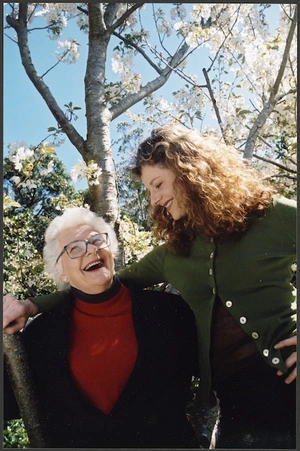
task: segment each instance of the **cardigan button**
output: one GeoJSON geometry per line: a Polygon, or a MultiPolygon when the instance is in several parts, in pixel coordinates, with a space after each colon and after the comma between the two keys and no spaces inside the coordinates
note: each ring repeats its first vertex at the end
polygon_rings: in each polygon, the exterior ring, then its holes
{"type": "Polygon", "coordinates": [[[240,316],[240,322],[241,324],[245,324],[247,321],[247,319],[246,318],[242,316],[241,318],[240,316]]]}
{"type": "Polygon", "coordinates": [[[228,306],[228,308],[232,307],[232,301],[229,300],[225,302],[227,303],[225,304],[227,308],[228,306]]]}
{"type": "Polygon", "coordinates": [[[254,339],[258,339],[259,338],[259,334],[256,332],[252,332],[252,338],[254,339]]]}
{"type": "Polygon", "coordinates": [[[213,273],[213,271],[211,267],[209,270],[209,275],[211,276],[213,273]]]}
{"type": "Polygon", "coordinates": [[[263,355],[266,357],[268,357],[269,353],[269,350],[268,349],[264,349],[263,351],[263,355]]]}
{"type": "Polygon", "coordinates": [[[211,252],[210,257],[211,260],[214,256],[214,252],[211,252]]]}
{"type": "Polygon", "coordinates": [[[276,365],[280,362],[279,358],[278,357],[274,357],[272,360],[272,363],[276,365]]]}

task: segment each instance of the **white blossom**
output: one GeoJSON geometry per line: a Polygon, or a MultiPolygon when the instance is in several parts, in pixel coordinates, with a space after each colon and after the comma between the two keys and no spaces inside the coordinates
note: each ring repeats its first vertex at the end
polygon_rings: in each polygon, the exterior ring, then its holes
{"type": "Polygon", "coordinates": [[[99,185],[99,178],[102,173],[102,169],[99,167],[97,163],[92,160],[87,164],[82,160],[80,160],[80,162],[74,166],[71,170],[71,179],[72,179],[74,183],[85,178],[87,179],[89,185],[99,185]]]}
{"type": "Polygon", "coordinates": [[[170,16],[172,20],[178,19],[176,18],[179,17],[182,19],[184,19],[187,15],[187,11],[184,5],[182,5],[178,4],[177,6],[176,4],[176,8],[172,8],[170,12],[170,16]]]}
{"type": "Polygon", "coordinates": [[[17,186],[20,182],[21,178],[18,176],[14,176],[9,180],[13,181],[17,186]]]}
{"type": "MultiPolygon", "coordinates": [[[[136,24],[137,23],[137,19],[136,12],[135,13],[130,15],[126,20],[126,24],[129,28],[133,28],[136,24]]],[[[127,12],[129,5],[130,4],[124,3],[119,3],[119,8],[117,14],[117,19],[121,17],[125,13],[127,12]]]]}
{"type": "Polygon", "coordinates": [[[87,178],[89,185],[99,185],[99,181],[98,179],[100,176],[102,172],[102,170],[98,165],[97,163],[91,162],[86,166],[85,174],[87,178]]]}
{"type": "Polygon", "coordinates": [[[46,169],[41,170],[41,175],[45,176],[46,175],[52,172],[53,170],[54,162],[52,161],[51,160],[48,164],[46,169]]]}
{"type": "Polygon", "coordinates": [[[20,184],[20,186],[25,187],[23,188],[33,189],[37,188],[37,184],[32,180],[29,179],[25,181],[20,184]]]}
{"type": "Polygon", "coordinates": [[[58,60],[62,62],[64,62],[68,64],[76,63],[79,57],[79,46],[76,40],[72,39],[68,40],[58,42],[58,51],[56,51],[56,55],[58,60]]]}
{"type": "Polygon", "coordinates": [[[83,178],[84,178],[84,168],[83,164],[76,164],[71,168],[71,172],[70,173],[72,181],[75,183],[83,178]]]}
{"type": "Polygon", "coordinates": [[[124,56],[117,51],[114,52],[111,59],[112,69],[115,73],[118,73],[121,79],[121,82],[113,87],[109,87],[107,91],[110,100],[119,96],[122,91],[126,93],[135,93],[139,91],[141,84],[142,79],[141,75],[136,73],[130,69],[133,66],[134,54],[132,50],[129,50],[124,56]]]}
{"type": "Polygon", "coordinates": [[[14,144],[13,148],[13,152],[11,152],[8,156],[9,160],[14,164],[16,170],[22,170],[23,164],[22,162],[27,159],[31,157],[34,153],[34,151],[23,146],[17,148],[14,144]]]}

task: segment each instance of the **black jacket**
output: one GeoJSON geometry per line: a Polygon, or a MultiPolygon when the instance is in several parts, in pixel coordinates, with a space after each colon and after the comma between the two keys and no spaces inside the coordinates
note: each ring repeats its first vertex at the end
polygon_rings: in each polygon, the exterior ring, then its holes
{"type": "Polygon", "coordinates": [[[47,447],[96,448],[133,447],[154,448],[159,447],[170,448],[195,447],[194,436],[191,427],[186,418],[186,403],[190,396],[190,381],[195,368],[196,348],[196,331],[193,313],[180,296],[158,291],[131,289],[133,317],[139,352],[134,369],[123,391],[110,414],[106,415],[83,398],[79,393],[73,382],[67,363],[68,324],[72,305],[72,295],[67,293],[65,302],[51,311],[45,312],[32,321],[25,329],[23,337],[45,418],[47,447]]]}

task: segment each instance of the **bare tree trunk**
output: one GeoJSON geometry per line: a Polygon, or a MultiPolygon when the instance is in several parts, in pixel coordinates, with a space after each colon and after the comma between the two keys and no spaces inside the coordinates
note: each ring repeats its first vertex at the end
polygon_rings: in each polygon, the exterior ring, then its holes
{"type": "Polygon", "coordinates": [[[95,3],[88,3],[89,17],[89,47],[85,79],[85,95],[87,127],[87,138],[85,147],[87,152],[85,159],[86,163],[90,160],[94,160],[102,170],[102,173],[98,180],[99,185],[90,185],[89,190],[90,200],[94,210],[114,226],[119,215],[116,184],[115,177],[115,170],[111,148],[110,126],[111,122],[111,114],[106,104],[105,95],[105,71],[107,55],[107,48],[111,34],[107,29],[104,17],[104,9],[103,4],[95,3]]]}
{"type": "Polygon", "coordinates": [[[3,343],[4,357],[6,366],[17,403],[19,407],[21,416],[23,420],[29,439],[32,448],[43,448],[47,447],[46,441],[43,432],[43,420],[40,409],[38,399],[33,382],[30,368],[28,364],[26,351],[24,348],[22,341],[21,333],[19,332],[13,335],[3,335],[3,343]]]}

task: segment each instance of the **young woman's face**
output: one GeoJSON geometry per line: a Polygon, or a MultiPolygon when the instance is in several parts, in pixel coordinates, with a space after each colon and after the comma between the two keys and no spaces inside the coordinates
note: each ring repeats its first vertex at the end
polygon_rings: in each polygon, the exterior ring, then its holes
{"type": "Polygon", "coordinates": [[[160,165],[143,165],[141,172],[141,179],[149,193],[152,206],[160,206],[164,207],[174,220],[178,220],[186,214],[186,211],[183,205],[180,205],[180,201],[177,194],[174,191],[173,185],[175,178],[175,173],[170,169],[161,167],[160,165]]]}
{"type": "MultiPolygon", "coordinates": [[[[93,244],[88,244],[86,253],[80,257],[72,259],[64,252],[61,257],[62,271],[61,278],[68,281],[70,285],[88,294],[97,294],[106,291],[112,285],[114,273],[114,261],[111,251],[109,247],[98,249],[93,244]]],[[[62,231],[59,236],[58,240],[62,249],[71,242],[78,240],[88,240],[101,231],[94,230],[90,225],[84,225],[71,227],[62,231]]]]}

